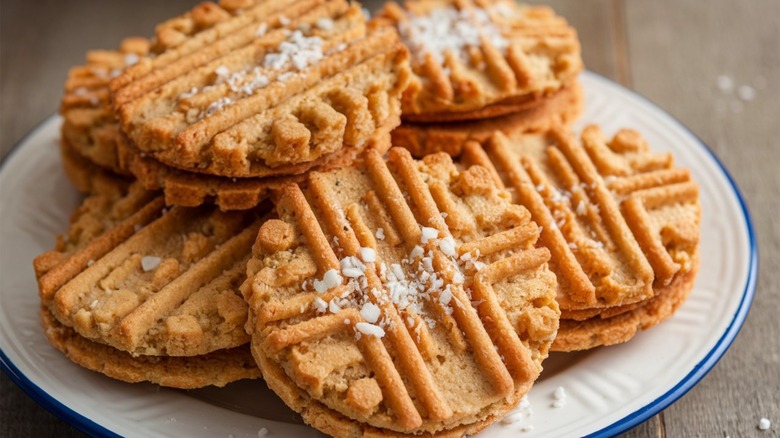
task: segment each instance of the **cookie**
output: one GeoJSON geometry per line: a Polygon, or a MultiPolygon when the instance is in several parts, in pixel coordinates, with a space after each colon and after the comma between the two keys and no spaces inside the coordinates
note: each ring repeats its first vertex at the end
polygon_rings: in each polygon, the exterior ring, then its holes
{"type": "Polygon", "coordinates": [[[526,110],[573,82],[583,67],[576,31],[548,7],[519,5],[509,0],[494,1],[410,0],[402,7],[392,2],[385,5],[378,15],[380,19],[394,25],[411,54],[413,77],[402,98],[403,121],[418,122],[432,122],[473,120],[526,110]]]}
{"type": "Polygon", "coordinates": [[[64,136],[60,140],[60,154],[64,172],[69,181],[72,183],[77,190],[84,194],[94,194],[109,191],[121,190],[120,185],[126,189],[132,181],[129,177],[123,175],[117,174],[112,171],[98,165],[78,152],[75,147],[74,148],[64,136]]]}
{"type": "Polygon", "coordinates": [[[162,197],[156,197],[146,202],[133,191],[121,198],[105,200],[100,195],[87,199],[71,225],[68,242],[54,250],[59,260],[55,265],[51,253],[38,258],[39,286],[42,302],[48,305],[58,321],[84,337],[136,356],[196,356],[245,344],[249,339],[243,327],[248,310],[238,288],[245,278],[245,265],[261,220],[256,211],[224,214],[213,207],[166,209],[162,197]]]}
{"type": "Polygon", "coordinates": [[[196,33],[177,46],[143,59],[111,82],[112,97],[122,130],[136,149],[165,165],[187,171],[231,178],[257,178],[299,174],[316,167],[318,162],[332,160],[347,150],[353,153],[371,146],[378,132],[387,133],[400,123],[400,95],[409,78],[408,55],[393,27],[367,24],[359,5],[351,5],[346,1],[299,0],[292,2],[260,1],[206,30],[196,33]]]}
{"type": "MultiPolygon", "coordinates": [[[[270,191],[291,182],[297,182],[305,179],[305,174],[281,176],[241,178],[232,178],[195,173],[167,166],[135,148],[125,136],[120,136],[118,153],[122,167],[129,170],[148,190],[163,190],[167,205],[194,207],[206,204],[216,204],[222,211],[252,209],[268,197],[270,191]]],[[[325,170],[350,165],[355,159],[358,153],[355,149],[345,149],[309,164],[316,170],[325,170]]],[[[380,129],[370,141],[370,147],[381,153],[385,153],[390,146],[389,132],[380,129]]]]}
{"type": "MultiPolygon", "coordinates": [[[[462,160],[466,165],[481,164],[491,169],[496,185],[511,187],[516,201],[530,209],[534,219],[543,229],[539,242],[552,252],[551,265],[560,285],[558,298],[561,308],[561,319],[581,322],[593,318],[603,319],[633,312],[637,313],[663,288],[679,288],[686,295],[690,291],[697,268],[696,257],[699,240],[701,213],[697,186],[687,169],[675,167],[670,153],[653,153],[642,136],[634,130],[621,130],[608,142],[596,125],[584,128],[580,144],[562,129],[553,129],[546,133],[505,135],[498,132],[485,143],[469,142],[464,146],[462,160]]],[[[595,332],[580,347],[568,341],[566,349],[591,348],[601,342],[616,343],[595,332]]],[[[587,326],[596,329],[610,327],[605,321],[587,326]]],[[[571,326],[562,324],[561,335],[571,326]]],[[[619,341],[630,339],[625,334],[619,341]]]]}
{"type": "Polygon", "coordinates": [[[50,344],[62,352],[73,362],[87,369],[98,372],[112,378],[130,383],[149,382],[168,387],[183,389],[193,389],[211,385],[220,387],[237,380],[260,378],[260,373],[247,346],[217,351],[205,355],[190,357],[134,356],[100,343],[94,342],[77,334],[74,330],[60,323],[45,306],[41,306],[41,320],[45,335],[50,344]]]}
{"type": "Polygon", "coordinates": [[[55,248],[36,257],[33,261],[41,298],[44,304],[48,304],[55,290],[72,278],[74,272],[85,269],[90,259],[94,257],[100,257],[116,246],[116,242],[126,239],[135,232],[135,226],[147,225],[163,206],[161,200],[155,200],[159,194],[145,190],[139,183],[129,184],[124,181],[107,179],[100,184],[96,193],[85,198],[81,205],[71,214],[69,228],[65,234],[57,237],[55,248]],[[87,252],[82,250],[89,245],[93,247],[87,252]]]}
{"type": "Polygon", "coordinates": [[[305,188],[292,184],[274,192],[277,219],[269,219],[259,230],[243,291],[250,308],[251,348],[269,386],[313,427],[334,436],[461,436],[479,431],[514,407],[538,376],[558,327],[557,282],[548,267],[549,250],[534,247],[540,231],[525,208],[511,203],[509,193],[496,188],[488,170],[478,165],[459,172],[447,154],[432,154],[417,162],[402,147],[389,150],[387,164],[377,151],[365,151],[361,164],[328,172],[310,172],[305,188]]]}
{"type": "Polygon", "coordinates": [[[568,351],[583,350],[627,342],[642,330],[646,330],[670,318],[682,304],[692,291],[696,275],[698,271],[699,258],[698,251],[694,256],[694,268],[674,280],[670,285],[655,288],[655,296],[631,309],[609,317],[609,312],[602,312],[596,316],[585,320],[567,319],[561,319],[558,334],[551,349],[553,351],[568,351]]]}
{"type": "Polygon", "coordinates": [[[583,111],[583,93],[578,81],[572,85],[565,87],[534,108],[504,116],[468,122],[446,123],[417,123],[405,122],[392,132],[392,145],[406,148],[416,157],[441,151],[456,156],[460,154],[463,146],[468,140],[483,142],[488,140],[496,130],[508,135],[518,132],[547,131],[551,126],[569,126],[583,111]]]}
{"type": "MultiPolygon", "coordinates": [[[[127,171],[119,166],[116,149],[116,145],[119,129],[114,113],[111,107],[108,85],[113,77],[118,76],[125,67],[132,64],[140,57],[149,54],[150,41],[139,37],[131,37],[123,40],[119,50],[94,50],[87,53],[85,64],[70,69],[65,86],[65,92],[61,100],[60,110],[63,120],[61,131],[62,141],[67,142],[71,150],[97,166],[117,174],[128,175],[127,171]]],[[[77,186],[86,186],[82,181],[77,186]]]]}

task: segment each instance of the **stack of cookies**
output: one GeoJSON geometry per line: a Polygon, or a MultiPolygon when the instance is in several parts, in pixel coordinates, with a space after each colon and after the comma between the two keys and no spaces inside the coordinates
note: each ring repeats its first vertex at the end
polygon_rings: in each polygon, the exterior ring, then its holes
{"type": "Polygon", "coordinates": [[[403,96],[402,105],[404,125],[393,132],[393,143],[410,149],[416,156],[438,149],[456,155],[466,140],[484,141],[495,131],[510,133],[545,129],[552,124],[569,125],[582,111],[582,91],[576,77],[583,67],[576,31],[548,7],[519,5],[513,0],[488,1],[482,0],[409,0],[402,7],[395,3],[387,3],[380,12],[380,17],[397,28],[402,40],[411,52],[412,79],[403,96]]]}
{"type": "Polygon", "coordinates": [[[548,8],[521,6],[509,1],[420,0],[386,5],[373,21],[347,0],[227,0],[205,4],[157,26],[155,38],[127,38],[117,51],[90,51],[85,65],[71,69],[62,103],[62,157],[66,174],[86,197],[53,250],[36,257],[42,320],[49,341],[79,365],[120,380],[189,389],[259,377],[310,425],[333,436],[462,436],[477,433],[515,407],[539,377],[548,352],[580,350],[626,342],[638,332],[670,317],[691,291],[698,266],[700,208],[697,187],[687,170],[675,167],[672,155],[653,153],[640,134],[626,128],[608,140],[596,125],[587,127],[578,140],[567,127],[582,109],[582,94],[576,77],[582,66],[576,32],[548,8]]]}

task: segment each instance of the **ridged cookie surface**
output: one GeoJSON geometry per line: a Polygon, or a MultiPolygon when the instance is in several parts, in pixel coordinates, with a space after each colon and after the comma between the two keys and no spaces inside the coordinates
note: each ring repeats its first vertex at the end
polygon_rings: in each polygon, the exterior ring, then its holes
{"type": "MultiPolygon", "coordinates": [[[[483,144],[471,142],[464,147],[463,160],[465,164],[481,164],[491,168],[497,185],[512,188],[516,201],[530,210],[534,219],[543,229],[539,242],[552,252],[551,265],[561,287],[557,298],[562,310],[562,320],[584,321],[595,317],[606,321],[590,326],[610,329],[607,319],[640,308],[663,290],[687,296],[692,287],[697,268],[701,210],[697,186],[687,169],[676,167],[670,153],[653,153],[642,136],[634,130],[622,130],[608,141],[597,126],[585,127],[580,143],[563,130],[554,129],[547,133],[506,136],[498,132],[483,144]]],[[[582,348],[590,348],[600,343],[588,341],[582,348]]],[[[562,325],[562,337],[573,324],[562,325]]],[[[567,342],[567,349],[575,349],[575,343],[567,342]]],[[[563,340],[553,349],[563,348],[563,340]]],[[[622,336],[617,343],[631,337],[622,336]]],[[[653,325],[645,321],[642,326],[653,325]]]]}
{"type": "Polygon", "coordinates": [[[559,310],[554,298],[557,282],[548,267],[549,250],[533,248],[540,231],[525,208],[511,204],[508,192],[497,189],[488,170],[478,165],[459,172],[447,154],[435,154],[415,162],[405,149],[395,148],[389,151],[387,164],[377,152],[368,150],[361,165],[329,172],[310,174],[305,189],[292,184],[276,192],[274,199],[278,218],[267,221],[260,229],[248,269],[248,281],[242,289],[251,309],[252,350],[270,387],[309,424],[334,436],[448,434],[453,437],[476,432],[511,409],[537,378],[557,329],[559,310]]]}
{"type": "Polygon", "coordinates": [[[576,31],[547,7],[517,5],[514,1],[504,0],[495,1],[411,0],[405,3],[403,8],[394,3],[388,3],[378,15],[394,24],[411,54],[411,62],[414,74],[412,82],[404,93],[402,109],[404,121],[431,122],[480,119],[519,111],[539,103],[546,96],[554,93],[573,81],[583,67],[576,31]]]}
{"type": "Polygon", "coordinates": [[[438,152],[445,152],[453,156],[460,155],[464,144],[470,140],[481,142],[487,141],[498,130],[507,135],[529,132],[544,132],[555,126],[569,126],[581,114],[584,105],[582,89],[577,81],[555,93],[533,108],[502,116],[479,120],[442,123],[420,123],[406,122],[392,131],[392,145],[406,148],[416,157],[421,157],[427,154],[438,152]]]}
{"type": "Polygon", "coordinates": [[[75,217],[68,234],[68,241],[36,259],[42,302],[50,307],[58,321],[86,338],[135,355],[194,356],[241,345],[249,341],[243,327],[248,310],[237,288],[245,280],[245,267],[260,221],[255,211],[225,214],[212,207],[166,209],[162,197],[143,192],[136,183],[127,195],[119,198],[100,195],[88,198],[75,217]]]}
{"type": "Polygon", "coordinates": [[[63,117],[62,138],[73,151],[98,166],[117,174],[128,174],[127,170],[120,167],[117,155],[117,144],[119,133],[119,127],[110,103],[109,84],[111,80],[119,75],[126,67],[135,63],[142,56],[146,56],[149,52],[150,42],[144,38],[132,37],[123,40],[119,50],[92,50],[87,53],[85,64],[71,68],[65,85],[65,92],[61,100],[60,112],[63,117]]]}
{"type": "MultiPolygon", "coordinates": [[[[111,83],[113,99],[123,130],[135,148],[168,166],[194,172],[237,178],[278,176],[303,173],[342,149],[362,149],[372,145],[378,132],[386,134],[400,123],[400,95],[409,77],[406,52],[392,26],[368,26],[360,7],[341,0],[258,1],[232,15],[213,4],[210,12],[219,19],[212,27],[183,37],[180,44],[167,47],[156,56],[143,58],[111,83]]],[[[194,19],[184,17],[182,27],[194,19]]]]}
{"type": "Polygon", "coordinates": [[[42,326],[48,341],[75,363],[87,369],[98,372],[112,378],[130,383],[149,382],[162,386],[183,389],[194,389],[212,385],[220,387],[237,380],[260,378],[260,373],[246,345],[224,350],[220,350],[204,355],[189,357],[155,356],[135,356],[83,337],[70,328],[60,323],[44,305],[41,309],[42,326]]]}

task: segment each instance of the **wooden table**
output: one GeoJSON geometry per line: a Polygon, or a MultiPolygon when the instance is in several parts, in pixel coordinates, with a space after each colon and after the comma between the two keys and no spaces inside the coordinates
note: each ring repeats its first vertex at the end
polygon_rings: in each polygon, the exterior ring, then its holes
{"type": "MultiPolygon", "coordinates": [[[[780,426],[780,186],[780,3],[776,0],[682,0],[553,0],[549,2],[579,30],[586,67],[638,91],[682,121],[715,151],[740,185],[751,209],[759,243],[761,266],[756,297],[746,324],[727,354],[695,388],[666,410],[627,433],[625,437],[666,436],[674,437],[779,436],[780,426]],[[737,88],[745,84],[756,91],[752,100],[740,99],[737,92],[725,93],[718,85],[719,77],[730,78],[737,88]],[[758,432],[757,425],[760,417],[769,417],[774,423],[770,432],[758,432]]],[[[37,1],[3,0],[0,43],[1,91],[0,154],[4,155],[39,122],[56,111],[68,68],[83,61],[84,52],[91,48],[115,48],[123,35],[150,35],[155,23],[187,9],[196,1],[112,0],[37,1]]],[[[16,387],[5,374],[0,373],[0,436],[28,437],[51,436],[67,437],[84,435],[42,408],[16,387]]]]}

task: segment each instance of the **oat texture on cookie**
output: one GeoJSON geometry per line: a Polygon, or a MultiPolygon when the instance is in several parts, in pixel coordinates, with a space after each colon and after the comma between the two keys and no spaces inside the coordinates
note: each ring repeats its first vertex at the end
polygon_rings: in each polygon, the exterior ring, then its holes
{"type": "Polygon", "coordinates": [[[378,15],[395,25],[404,43],[411,52],[413,79],[403,96],[403,116],[405,121],[427,122],[460,119],[485,118],[488,108],[490,116],[513,112],[559,90],[573,81],[582,68],[579,42],[575,30],[549,8],[542,6],[522,6],[508,0],[491,1],[409,0],[402,7],[395,3],[388,3],[378,15]]]}
{"type": "Polygon", "coordinates": [[[334,436],[358,436],[362,434],[450,434],[459,436],[480,430],[512,408],[536,379],[558,328],[559,309],[555,300],[556,280],[548,265],[550,254],[546,248],[534,248],[540,231],[525,208],[511,203],[508,192],[498,189],[487,169],[479,166],[458,170],[447,154],[434,154],[415,162],[406,150],[393,148],[385,161],[377,151],[367,150],[359,166],[310,174],[306,186],[289,185],[275,192],[276,218],[265,222],[259,231],[248,266],[248,279],[242,289],[252,311],[247,327],[252,336],[252,350],[270,387],[309,424],[334,436]]]}
{"type": "Polygon", "coordinates": [[[400,94],[409,79],[407,55],[393,28],[367,23],[359,6],[344,1],[300,0],[267,1],[257,0],[240,9],[228,10],[226,4],[210,6],[204,26],[199,26],[196,11],[160,25],[153,48],[155,55],[142,58],[111,82],[113,104],[119,118],[122,131],[137,150],[168,166],[192,172],[239,178],[300,174],[344,150],[362,150],[389,136],[389,131],[400,123],[400,94]]]}

